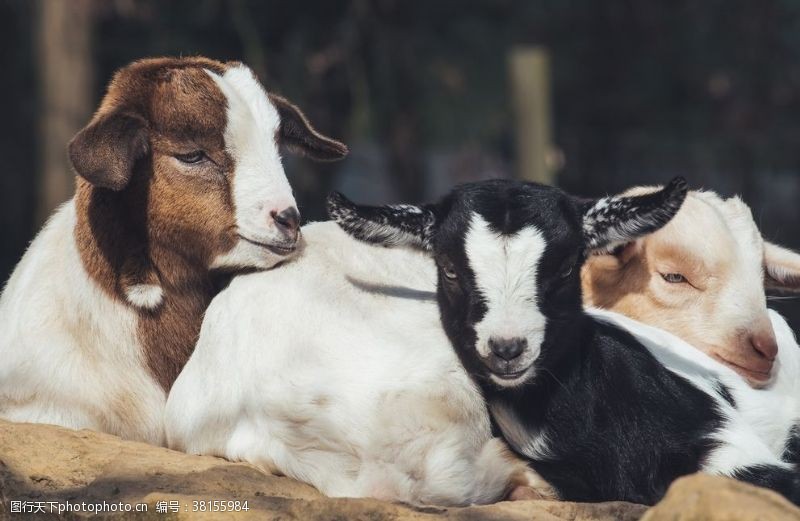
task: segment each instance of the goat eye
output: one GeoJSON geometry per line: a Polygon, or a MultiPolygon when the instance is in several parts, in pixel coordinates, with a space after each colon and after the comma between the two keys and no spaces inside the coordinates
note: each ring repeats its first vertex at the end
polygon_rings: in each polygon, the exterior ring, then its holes
{"type": "Polygon", "coordinates": [[[442,271],[445,277],[450,280],[455,280],[458,278],[456,273],[452,266],[442,266],[442,271]]]}
{"type": "Polygon", "coordinates": [[[183,163],[188,164],[195,164],[199,163],[203,161],[207,158],[206,154],[202,151],[194,151],[187,154],[176,154],[174,157],[183,163]]]}
{"type": "Polygon", "coordinates": [[[678,273],[666,273],[661,275],[664,280],[669,283],[682,283],[687,282],[687,279],[682,275],[678,273]]]}

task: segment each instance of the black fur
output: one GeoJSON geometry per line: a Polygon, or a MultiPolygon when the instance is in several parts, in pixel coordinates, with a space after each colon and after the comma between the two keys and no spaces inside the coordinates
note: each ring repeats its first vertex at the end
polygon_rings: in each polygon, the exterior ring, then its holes
{"type": "MultiPolygon", "coordinates": [[[[601,204],[579,200],[549,186],[498,180],[459,186],[440,204],[409,212],[360,206],[335,198],[331,216],[355,237],[388,245],[398,244],[393,235],[374,232],[375,224],[418,237],[408,242],[430,248],[439,268],[438,299],[443,326],[464,367],[480,386],[492,415],[493,427],[503,433],[512,448],[554,487],[562,499],[576,501],[623,500],[647,504],[658,502],[674,478],[700,470],[705,459],[716,446],[712,436],[725,421],[714,399],[660,364],[643,345],[626,332],[583,313],[579,271],[588,252],[631,241],[666,224],[679,209],[686,195],[686,183],[678,178],[662,190],[642,197],[614,197],[601,204]],[[487,304],[478,289],[465,248],[465,238],[473,214],[478,213],[497,234],[510,236],[532,225],[544,236],[545,250],[529,276],[536,277],[538,310],[547,320],[538,355],[526,380],[503,386],[493,379],[502,376],[477,353],[475,327],[487,313],[487,304]],[[538,438],[546,441],[533,450],[527,445],[538,438]],[[426,215],[424,226],[420,224],[418,215],[426,215]]],[[[737,470],[739,479],[774,488],[796,502],[799,480],[779,467],[760,466],[737,470]]],[[[733,396],[723,387],[721,395],[733,406],[733,396]]]]}
{"type": "Polygon", "coordinates": [[[755,485],[771,489],[780,493],[796,505],[800,505],[800,475],[796,469],[781,469],[766,465],[757,465],[738,470],[733,474],[735,478],[755,485]]]}
{"type": "MultiPolygon", "coordinates": [[[[558,364],[542,363],[540,375],[524,386],[506,390],[484,383],[483,390],[491,411],[504,403],[516,411],[519,419],[530,432],[544,431],[549,441],[546,457],[531,461],[531,466],[553,485],[563,499],[573,501],[602,501],[621,500],[650,505],[658,501],[675,478],[698,471],[704,458],[715,445],[707,435],[720,427],[723,420],[716,412],[713,399],[662,366],[629,334],[609,325],[595,322],[587,318],[568,326],[577,332],[567,345],[563,343],[564,335],[557,332],[545,339],[545,350],[566,350],[558,364]]],[[[522,457],[527,456],[512,444],[513,449],[522,457]]]]}
{"type": "Polygon", "coordinates": [[[716,387],[720,396],[728,403],[731,407],[736,408],[736,402],[729,388],[720,382],[718,380],[716,383],[716,387]]]}
{"type": "Polygon", "coordinates": [[[796,465],[800,463],[800,426],[796,425],[791,428],[784,450],[782,459],[796,465]]]}

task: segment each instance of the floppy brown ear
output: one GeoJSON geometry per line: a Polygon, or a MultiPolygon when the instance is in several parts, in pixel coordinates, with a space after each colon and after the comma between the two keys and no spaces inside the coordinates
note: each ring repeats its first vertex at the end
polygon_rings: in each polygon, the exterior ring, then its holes
{"type": "Polygon", "coordinates": [[[315,130],[301,110],[286,99],[274,94],[269,94],[269,98],[275,106],[280,116],[280,125],[278,133],[278,140],[280,144],[285,146],[291,151],[298,154],[307,156],[318,161],[333,161],[343,159],[348,153],[348,147],[340,142],[322,135],[315,130]]]}
{"type": "Polygon", "coordinates": [[[800,254],[777,245],[764,241],[764,281],[765,289],[792,292],[800,292],[800,254]]]}
{"type": "Polygon", "coordinates": [[[69,159],[76,172],[94,186],[110,189],[116,191],[122,190],[128,183],[131,177],[135,162],[146,155],[149,150],[147,124],[144,119],[134,114],[114,112],[96,118],[74,136],[68,145],[69,159]]]}

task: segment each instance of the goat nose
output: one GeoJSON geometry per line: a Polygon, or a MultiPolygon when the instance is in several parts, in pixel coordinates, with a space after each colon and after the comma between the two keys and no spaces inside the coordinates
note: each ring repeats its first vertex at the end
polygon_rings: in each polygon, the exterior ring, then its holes
{"type": "Polygon", "coordinates": [[[755,334],[750,337],[750,342],[754,350],[761,354],[767,359],[771,361],[776,358],[778,351],[778,346],[774,334],[755,334]]]}
{"type": "Polygon", "coordinates": [[[527,340],[523,338],[500,339],[490,338],[488,343],[493,354],[502,359],[507,361],[511,361],[519,356],[527,346],[527,340]]]}
{"type": "Polygon", "coordinates": [[[272,211],[270,214],[277,227],[292,240],[296,240],[298,233],[300,218],[298,210],[294,207],[289,207],[280,212],[272,211]]]}

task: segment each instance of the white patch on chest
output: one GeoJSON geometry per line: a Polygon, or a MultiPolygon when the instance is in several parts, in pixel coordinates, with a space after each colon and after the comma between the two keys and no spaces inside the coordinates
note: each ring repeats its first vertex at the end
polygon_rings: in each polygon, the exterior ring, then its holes
{"type": "Polygon", "coordinates": [[[549,458],[547,434],[544,430],[532,430],[528,429],[522,424],[514,411],[509,407],[502,403],[497,402],[489,404],[489,407],[498,426],[502,432],[505,439],[517,452],[531,459],[541,461],[549,458]]]}
{"type": "Polygon", "coordinates": [[[163,291],[160,285],[152,284],[137,284],[126,288],[125,292],[127,300],[133,305],[139,308],[151,310],[157,308],[163,300],[163,291]]]}

